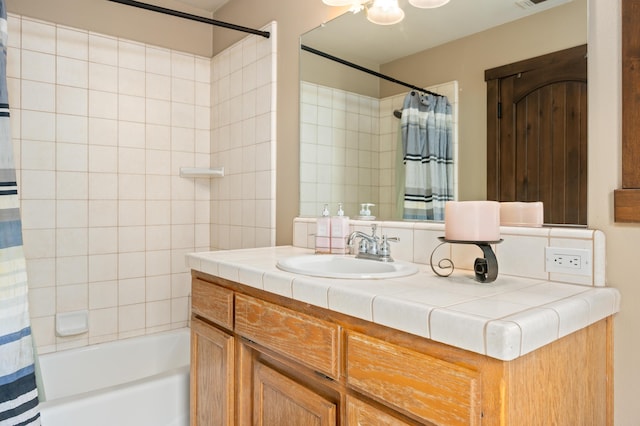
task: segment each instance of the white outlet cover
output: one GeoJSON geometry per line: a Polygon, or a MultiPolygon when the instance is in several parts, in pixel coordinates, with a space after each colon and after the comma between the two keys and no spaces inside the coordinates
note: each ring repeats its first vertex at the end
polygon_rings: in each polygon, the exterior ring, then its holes
{"type": "Polygon", "coordinates": [[[576,275],[583,275],[587,276],[592,275],[593,268],[592,261],[592,251],[587,249],[583,249],[559,247],[545,247],[545,254],[546,260],[545,265],[546,272],[551,272],[576,275]],[[553,259],[558,256],[571,257],[579,257],[580,261],[579,267],[558,265],[553,259]]]}

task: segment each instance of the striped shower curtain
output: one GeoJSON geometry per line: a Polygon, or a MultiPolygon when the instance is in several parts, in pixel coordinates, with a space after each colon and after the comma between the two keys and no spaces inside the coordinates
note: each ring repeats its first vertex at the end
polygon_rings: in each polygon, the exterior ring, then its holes
{"type": "Polygon", "coordinates": [[[402,111],[401,124],[403,157],[405,168],[404,209],[402,218],[413,220],[444,220],[444,208],[445,202],[453,199],[453,158],[452,135],[452,108],[446,97],[412,91],[405,98],[402,111]]]}
{"type": "Polygon", "coordinates": [[[0,425],[5,426],[32,425],[40,425],[40,417],[34,367],[34,357],[28,308],[26,264],[22,244],[22,227],[21,223],[9,119],[9,111],[6,76],[7,21],[5,0],[0,0],[0,41],[2,45],[2,53],[0,57],[0,425]]]}

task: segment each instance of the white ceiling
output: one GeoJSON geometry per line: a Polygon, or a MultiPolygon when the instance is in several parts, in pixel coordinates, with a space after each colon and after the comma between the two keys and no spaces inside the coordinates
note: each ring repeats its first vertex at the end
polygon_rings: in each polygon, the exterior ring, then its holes
{"type": "Polygon", "coordinates": [[[405,56],[503,24],[567,3],[573,0],[548,0],[528,8],[523,8],[517,4],[521,0],[452,0],[444,6],[434,9],[419,9],[408,4],[407,0],[400,0],[400,5],[405,12],[405,19],[400,23],[388,26],[375,25],[367,20],[365,11],[354,14],[349,12],[304,35],[302,39],[303,44],[336,56],[371,64],[383,64],[405,56]]]}

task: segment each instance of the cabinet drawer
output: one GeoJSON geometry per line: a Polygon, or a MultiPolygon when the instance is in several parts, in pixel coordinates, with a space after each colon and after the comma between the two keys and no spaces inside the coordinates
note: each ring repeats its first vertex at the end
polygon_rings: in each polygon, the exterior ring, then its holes
{"type": "Polygon", "coordinates": [[[300,362],[321,373],[335,379],[339,376],[338,362],[340,326],[267,302],[245,295],[237,294],[235,310],[235,332],[267,348],[271,349],[300,362]]]}
{"type": "Polygon", "coordinates": [[[479,372],[421,353],[354,332],[349,332],[347,338],[347,358],[346,369],[347,383],[353,388],[371,396],[378,398],[407,412],[438,425],[476,425],[480,423],[479,372]]]}
{"type": "Polygon", "coordinates": [[[233,329],[233,299],[234,295],[233,291],[218,286],[195,278],[192,281],[192,312],[217,324],[229,329],[233,329]]]}

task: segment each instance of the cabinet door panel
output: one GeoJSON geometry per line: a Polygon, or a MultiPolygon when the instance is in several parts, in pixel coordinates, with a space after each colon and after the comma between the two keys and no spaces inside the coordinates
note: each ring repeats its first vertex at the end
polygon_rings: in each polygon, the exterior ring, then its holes
{"type": "Polygon", "coordinates": [[[227,334],[195,318],[192,318],[191,331],[191,375],[190,386],[191,426],[231,426],[234,422],[234,338],[227,334]]]}
{"type": "Polygon", "coordinates": [[[410,426],[410,424],[388,414],[354,397],[349,395],[346,400],[347,402],[347,426],[410,426]]]}
{"type": "Polygon", "coordinates": [[[335,379],[339,376],[338,362],[340,326],[267,302],[237,293],[236,303],[235,332],[270,349],[277,351],[292,359],[298,360],[315,370],[335,379]]]}
{"type": "Polygon", "coordinates": [[[476,425],[480,423],[480,392],[478,382],[479,373],[434,357],[357,333],[349,332],[347,339],[347,383],[354,388],[391,404],[407,412],[439,425],[459,426],[476,425]]]}
{"type": "Polygon", "coordinates": [[[305,426],[335,426],[337,421],[337,410],[335,404],[267,366],[256,362],[254,381],[254,425],[267,426],[282,426],[286,425],[305,426]]]}

